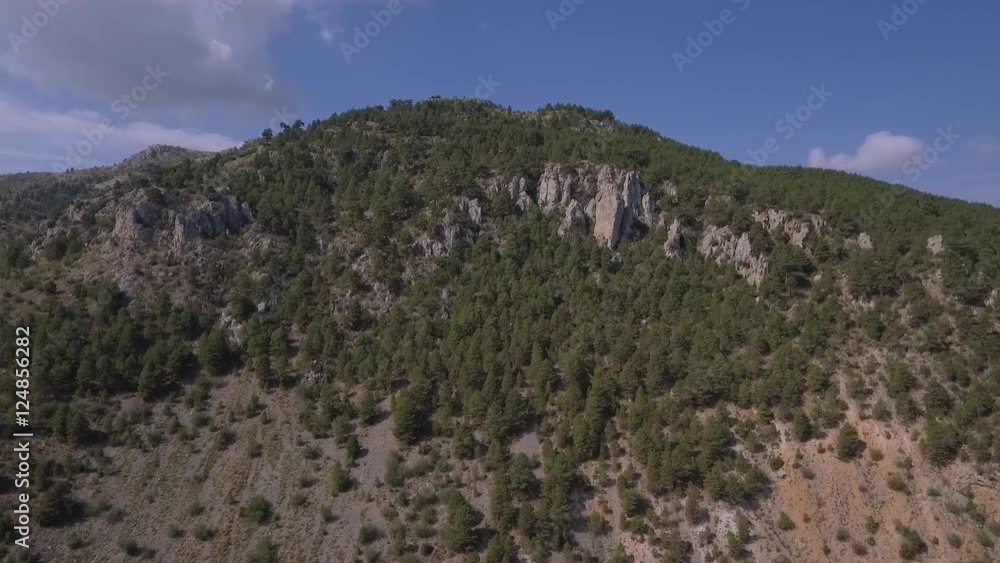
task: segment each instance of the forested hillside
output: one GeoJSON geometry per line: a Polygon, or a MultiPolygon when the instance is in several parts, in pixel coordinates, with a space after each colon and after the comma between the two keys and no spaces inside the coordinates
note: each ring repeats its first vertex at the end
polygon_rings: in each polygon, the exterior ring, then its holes
{"type": "MultiPolygon", "coordinates": [[[[310,124],[287,124],[224,154],[158,149],[113,168],[0,177],[0,300],[4,389],[14,389],[14,326],[31,327],[31,404],[36,443],[34,561],[484,561],[997,561],[1000,537],[1000,209],[928,195],[856,175],[802,168],[750,167],[615,120],[612,114],[563,104],[522,113],[481,101],[434,99],[352,111],[310,124]]],[[[2,394],[4,433],[14,433],[14,395],[2,394]]],[[[10,561],[33,560],[9,549],[10,561]]],[[[14,503],[7,482],[3,507],[14,503]]]]}

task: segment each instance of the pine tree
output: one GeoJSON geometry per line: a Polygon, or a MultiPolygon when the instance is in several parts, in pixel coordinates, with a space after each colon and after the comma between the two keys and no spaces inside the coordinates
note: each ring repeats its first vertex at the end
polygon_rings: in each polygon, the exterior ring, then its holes
{"type": "Polygon", "coordinates": [[[475,529],[478,523],[478,517],[474,510],[461,493],[453,490],[448,505],[448,515],[441,532],[442,538],[447,546],[456,552],[464,552],[473,549],[477,542],[477,533],[475,529]]]}
{"type": "Polygon", "coordinates": [[[224,374],[228,368],[230,351],[227,339],[222,329],[218,327],[214,327],[207,333],[203,336],[199,342],[198,355],[199,361],[208,374],[214,376],[219,376],[224,374]]]}
{"type": "Polygon", "coordinates": [[[848,423],[845,423],[840,430],[837,437],[835,447],[837,457],[843,461],[847,461],[854,458],[860,453],[864,446],[864,442],[861,441],[855,428],[848,423]]]}

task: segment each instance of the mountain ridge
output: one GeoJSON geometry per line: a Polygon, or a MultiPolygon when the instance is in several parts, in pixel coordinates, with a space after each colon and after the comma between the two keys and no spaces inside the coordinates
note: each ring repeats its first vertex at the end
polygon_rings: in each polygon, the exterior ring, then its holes
{"type": "Polygon", "coordinates": [[[279,560],[522,561],[544,561],[559,553],[583,561],[862,560],[996,558],[999,442],[1000,340],[1000,209],[920,193],[856,175],[792,167],[752,169],[594,110],[561,104],[523,113],[480,101],[432,99],[352,110],[312,124],[296,123],[219,154],[151,150],[153,165],[45,176],[0,188],[0,305],[36,333],[40,438],[53,453],[39,535],[45,560],[96,559],[120,552],[164,560],[279,560]]]}

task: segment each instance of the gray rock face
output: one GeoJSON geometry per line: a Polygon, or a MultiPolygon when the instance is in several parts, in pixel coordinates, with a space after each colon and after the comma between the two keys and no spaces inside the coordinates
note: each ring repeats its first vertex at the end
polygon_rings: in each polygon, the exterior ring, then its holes
{"type": "Polygon", "coordinates": [[[112,237],[118,240],[127,242],[132,241],[147,242],[153,239],[153,227],[159,217],[158,209],[148,202],[137,202],[124,207],[115,217],[115,225],[112,232],[112,237]]]}
{"type": "Polygon", "coordinates": [[[576,174],[572,171],[564,169],[561,165],[549,163],[546,167],[539,181],[538,192],[538,203],[547,213],[557,208],[564,208],[569,205],[574,193],[574,187],[576,180],[576,174]]]}
{"type": "Polygon", "coordinates": [[[666,257],[671,259],[679,257],[682,253],[683,239],[682,229],[680,221],[676,219],[672,223],[668,228],[667,239],[663,246],[664,252],[666,257]]]}
{"type": "Polygon", "coordinates": [[[872,240],[870,236],[866,233],[859,233],[857,240],[858,247],[862,249],[868,250],[872,249],[874,245],[872,240]]]}
{"type": "Polygon", "coordinates": [[[604,166],[598,171],[597,186],[597,193],[588,209],[592,209],[593,234],[601,243],[611,249],[616,248],[621,241],[636,236],[643,227],[650,228],[663,221],[657,217],[654,201],[641,182],[637,173],[612,166],[604,166]]]}
{"type": "Polygon", "coordinates": [[[637,237],[643,231],[663,225],[664,221],[653,196],[646,189],[635,172],[608,165],[600,167],[586,163],[576,168],[549,162],[538,181],[538,204],[544,213],[561,215],[559,234],[565,236],[585,233],[589,225],[594,236],[606,247],[614,249],[624,240],[637,237]]]}
{"type": "Polygon", "coordinates": [[[528,179],[523,176],[516,176],[508,180],[504,180],[494,177],[484,181],[482,187],[488,194],[506,193],[510,196],[515,208],[522,212],[526,211],[534,201],[529,194],[530,183],[528,179]]]}
{"type": "Polygon", "coordinates": [[[471,242],[472,236],[470,232],[455,220],[450,211],[445,217],[443,222],[435,227],[430,234],[426,233],[421,234],[415,241],[416,246],[420,249],[423,255],[432,258],[448,255],[458,244],[471,242]]]}
{"type": "Polygon", "coordinates": [[[937,256],[944,250],[943,239],[943,235],[939,235],[928,238],[926,245],[927,250],[929,251],[931,255],[937,256]]]}
{"type": "Polygon", "coordinates": [[[182,251],[186,245],[204,239],[213,238],[222,234],[238,232],[242,227],[252,222],[254,218],[250,207],[245,203],[240,203],[233,195],[227,195],[218,200],[204,202],[196,207],[177,214],[174,219],[173,240],[173,249],[178,252],[182,251]]]}
{"type": "Polygon", "coordinates": [[[781,230],[785,235],[789,243],[799,248],[803,248],[805,241],[809,234],[820,231],[826,226],[826,222],[820,217],[816,215],[812,215],[806,220],[791,218],[785,211],[777,209],[766,209],[754,213],[754,220],[770,232],[781,230]]]}
{"type": "Polygon", "coordinates": [[[460,197],[458,200],[458,205],[459,209],[467,214],[472,222],[477,225],[482,225],[483,213],[482,208],[478,199],[472,199],[464,197],[460,197]]]}
{"type": "Polygon", "coordinates": [[[586,231],[586,227],[587,219],[578,202],[574,200],[567,205],[564,216],[560,223],[558,231],[560,236],[575,235],[583,235],[586,231]]]}
{"type": "Polygon", "coordinates": [[[762,282],[768,270],[769,263],[766,256],[754,255],[748,233],[744,233],[737,238],[728,227],[707,226],[697,247],[698,252],[707,258],[714,257],[719,265],[730,263],[734,265],[738,273],[752,285],[757,286],[762,282]]]}

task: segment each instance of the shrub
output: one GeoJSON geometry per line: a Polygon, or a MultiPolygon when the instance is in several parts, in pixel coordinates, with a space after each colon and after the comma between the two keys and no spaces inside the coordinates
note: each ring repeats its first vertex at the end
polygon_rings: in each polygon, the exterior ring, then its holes
{"type": "Polygon", "coordinates": [[[364,523],[359,530],[359,542],[365,545],[375,542],[380,537],[380,532],[378,528],[369,523],[364,523]]]}
{"type": "Polygon", "coordinates": [[[278,545],[269,538],[261,538],[248,556],[247,563],[278,563],[279,559],[278,554],[278,545]]]}
{"type": "Polygon", "coordinates": [[[198,523],[193,530],[193,536],[200,541],[209,541],[214,538],[216,532],[215,529],[203,523],[198,523]]]}
{"type": "Polygon", "coordinates": [[[853,459],[864,449],[864,443],[860,439],[855,428],[849,424],[844,424],[841,428],[837,437],[835,446],[838,459],[845,461],[853,459]]]}
{"type": "Polygon", "coordinates": [[[338,462],[334,466],[331,476],[331,485],[334,494],[344,493],[351,490],[355,485],[348,469],[344,467],[338,462]]]}
{"type": "Polygon", "coordinates": [[[899,556],[905,560],[910,560],[914,559],[919,555],[927,550],[927,545],[922,539],[916,531],[901,524],[897,524],[897,532],[901,535],[902,541],[899,551],[899,556]]]}
{"type": "Polygon", "coordinates": [[[118,545],[127,556],[136,557],[140,555],[141,549],[135,540],[130,538],[123,538],[118,541],[118,545]]]}
{"type": "Polygon", "coordinates": [[[334,521],[335,517],[332,511],[331,505],[326,504],[322,504],[320,508],[320,515],[323,522],[329,523],[334,521]]]}
{"type": "Polygon", "coordinates": [[[256,496],[251,498],[240,507],[240,516],[249,520],[259,525],[262,525],[270,521],[273,515],[273,511],[272,504],[266,499],[260,496],[256,496]]]}
{"type": "Polygon", "coordinates": [[[778,529],[789,531],[795,528],[795,524],[789,516],[784,512],[780,512],[777,522],[778,529]]]}
{"type": "Polygon", "coordinates": [[[899,492],[907,492],[907,486],[905,481],[898,473],[892,473],[888,478],[887,484],[891,490],[899,492]]]}

